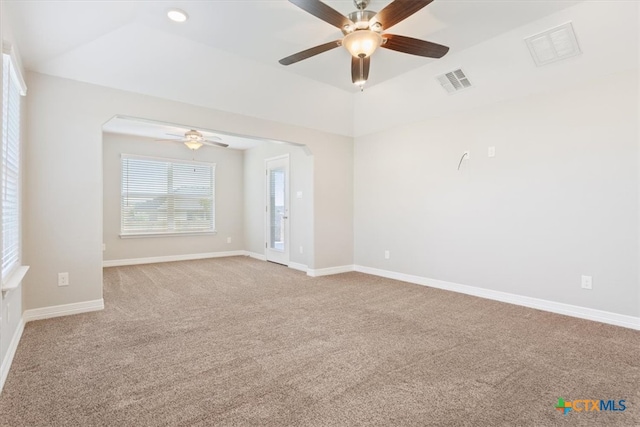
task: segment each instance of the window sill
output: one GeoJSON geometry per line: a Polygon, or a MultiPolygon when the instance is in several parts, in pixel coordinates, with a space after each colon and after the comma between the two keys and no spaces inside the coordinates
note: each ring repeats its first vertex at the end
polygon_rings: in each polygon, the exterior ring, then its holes
{"type": "Polygon", "coordinates": [[[195,231],[193,232],[182,232],[160,233],[148,233],[126,234],[120,234],[119,237],[123,239],[138,238],[145,238],[168,237],[178,237],[199,236],[216,235],[218,231],[209,231],[201,232],[195,231]]]}
{"type": "Polygon", "coordinates": [[[1,290],[4,298],[5,294],[16,289],[21,285],[22,281],[26,274],[29,269],[29,266],[21,266],[15,270],[10,276],[2,285],[1,290]]]}

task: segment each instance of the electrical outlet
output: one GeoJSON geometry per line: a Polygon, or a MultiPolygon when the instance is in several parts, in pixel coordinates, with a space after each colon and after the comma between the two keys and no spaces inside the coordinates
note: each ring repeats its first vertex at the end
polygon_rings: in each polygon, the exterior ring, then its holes
{"type": "Polygon", "coordinates": [[[488,147],[488,157],[491,158],[495,157],[495,146],[492,146],[488,147]]]}
{"type": "Polygon", "coordinates": [[[231,237],[227,237],[227,242],[228,244],[232,242],[232,238],[231,237]]]}
{"type": "Polygon", "coordinates": [[[299,249],[299,253],[302,254],[303,254],[303,246],[300,246],[299,249]]]}
{"type": "Polygon", "coordinates": [[[584,289],[592,290],[592,276],[581,275],[581,287],[584,289]]]}
{"type": "Polygon", "coordinates": [[[69,284],[69,274],[68,272],[64,272],[62,273],[58,273],[58,286],[68,286],[69,284]]]}
{"type": "Polygon", "coordinates": [[[384,255],[385,259],[390,259],[390,252],[389,250],[385,250],[384,255]]]}

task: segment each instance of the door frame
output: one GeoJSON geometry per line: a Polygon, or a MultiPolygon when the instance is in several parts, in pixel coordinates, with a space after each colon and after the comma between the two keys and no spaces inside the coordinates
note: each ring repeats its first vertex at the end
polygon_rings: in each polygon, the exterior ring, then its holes
{"type": "Polygon", "coordinates": [[[269,213],[268,209],[269,203],[269,192],[270,188],[268,163],[272,161],[282,160],[286,160],[285,194],[285,204],[286,210],[285,214],[287,218],[284,225],[285,229],[285,247],[284,256],[287,267],[290,262],[291,247],[290,242],[291,241],[290,218],[291,213],[290,182],[290,172],[291,166],[289,153],[264,159],[265,179],[263,189],[264,198],[263,199],[265,207],[264,216],[264,239],[265,245],[264,252],[266,261],[269,261],[269,257],[268,253],[269,249],[269,213]]]}

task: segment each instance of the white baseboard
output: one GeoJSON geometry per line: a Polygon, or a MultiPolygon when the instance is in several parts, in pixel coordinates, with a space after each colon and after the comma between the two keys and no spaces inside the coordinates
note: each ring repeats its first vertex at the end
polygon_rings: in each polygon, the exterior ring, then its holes
{"type": "Polygon", "coordinates": [[[97,300],[88,301],[77,303],[67,304],[55,306],[45,307],[34,309],[26,310],[23,315],[24,323],[31,321],[64,316],[97,311],[104,309],[104,299],[99,299],[97,300]]]}
{"type": "Polygon", "coordinates": [[[0,366],[0,392],[2,391],[17,349],[20,340],[23,332],[25,323],[23,319],[21,318],[18,324],[11,340],[9,346],[0,366]]]}
{"type": "Polygon", "coordinates": [[[248,256],[255,259],[263,261],[266,261],[266,255],[248,251],[244,251],[244,255],[248,256]]]}
{"type": "Polygon", "coordinates": [[[640,330],[640,317],[630,316],[546,300],[502,292],[433,279],[356,265],[355,271],[382,277],[416,284],[465,294],[545,311],[609,324],[633,329],[640,330]]]}
{"type": "MultiPolygon", "coordinates": [[[[286,265],[290,268],[296,270],[301,271],[306,273],[308,270],[308,266],[300,263],[292,262],[290,262],[286,265]]],[[[245,255],[257,260],[263,261],[267,261],[266,256],[265,254],[261,254],[253,252],[245,251],[245,255]]]]}
{"type": "Polygon", "coordinates": [[[289,268],[307,273],[308,269],[307,265],[301,264],[302,263],[289,262],[288,265],[289,268]]]}
{"type": "Polygon", "coordinates": [[[311,277],[317,277],[345,273],[354,271],[354,265],[344,265],[346,266],[341,266],[325,268],[321,269],[307,269],[307,275],[311,277]]]}
{"type": "Polygon", "coordinates": [[[237,251],[216,252],[208,253],[190,254],[152,257],[116,260],[107,260],[103,261],[103,267],[111,267],[135,265],[158,263],[179,261],[194,260],[213,258],[239,256],[244,256],[248,253],[242,249],[237,251]]]}

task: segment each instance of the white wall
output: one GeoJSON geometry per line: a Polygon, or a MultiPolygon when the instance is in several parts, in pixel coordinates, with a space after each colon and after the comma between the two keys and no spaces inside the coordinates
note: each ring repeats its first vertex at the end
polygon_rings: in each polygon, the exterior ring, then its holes
{"type": "Polygon", "coordinates": [[[542,94],[499,103],[480,109],[427,120],[356,138],[355,177],[355,262],[359,265],[634,316],[639,316],[638,235],[639,231],[638,182],[638,75],[637,70],[612,75],[554,94],[542,94]],[[582,274],[593,276],[593,291],[581,290],[580,281],[582,274]],[[458,161],[465,150],[471,150],[471,158],[457,171],[458,161]],[[487,158],[488,146],[496,146],[496,158],[487,158]],[[384,250],[391,250],[391,259],[384,260],[384,250]]]}
{"type": "Polygon", "coordinates": [[[29,72],[27,77],[30,94],[27,112],[28,142],[25,157],[28,174],[25,192],[25,260],[31,267],[24,289],[27,309],[94,300],[102,298],[102,124],[117,114],[188,125],[255,137],[292,142],[307,145],[314,154],[314,240],[314,258],[309,261],[310,267],[320,268],[353,264],[353,142],[351,138],[323,132],[175,102],[29,72]],[[57,287],[57,272],[70,272],[70,287],[57,287]]]}
{"type": "Polygon", "coordinates": [[[245,249],[251,252],[265,255],[265,159],[288,154],[290,155],[290,261],[307,266],[313,257],[313,223],[312,219],[313,207],[313,157],[302,148],[287,144],[265,143],[245,151],[244,163],[245,179],[244,209],[245,215],[245,249]],[[302,198],[296,198],[297,191],[302,193],[302,198]],[[304,249],[300,254],[300,247],[304,249]]]}
{"type": "Polygon", "coordinates": [[[120,260],[164,256],[198,254],[242,250],[244,238],[243,225],[243,193],[243,152],[238,150],[204,147],[195,152],[189,150],[181,143],[159,143],[147,138],[103,133],[103,232],[106,249],[103,260],[120,260]],[[216,164],[216,195],[215,223],[217,233],[213,235],[156,237],[120,238],[121,154],[132,154],[165,158],[208,162],[216,164]],[[227,243],[228,236],[232,239],[232,243],[227,243]]]}

